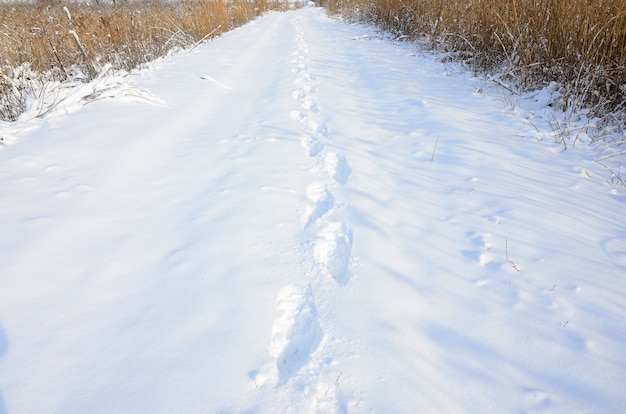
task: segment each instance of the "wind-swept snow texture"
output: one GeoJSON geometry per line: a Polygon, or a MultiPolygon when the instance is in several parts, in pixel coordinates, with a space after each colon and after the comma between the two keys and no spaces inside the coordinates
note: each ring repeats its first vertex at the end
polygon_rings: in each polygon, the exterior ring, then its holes
{"type": "Polygon", "coordinates": [[[329,20],[322,9],[310,8],[286,13],[272,13],[188,53],[163,59],[126,80],[129,84],[108,87],[106,95],[121,98],[61,102],[44,117],[1,126],[12,142],[0,151],[0,413],[8,413],[500,413],[626,413],[626,235],[624,191],[609,185],[583,145],[568,151],[544,138],[549,131],[539,102],[525,100],[512,112],[495,95],[476,93],[482,81],[418,53],[414,47],[383,40],[368,28],[329,20]]]}

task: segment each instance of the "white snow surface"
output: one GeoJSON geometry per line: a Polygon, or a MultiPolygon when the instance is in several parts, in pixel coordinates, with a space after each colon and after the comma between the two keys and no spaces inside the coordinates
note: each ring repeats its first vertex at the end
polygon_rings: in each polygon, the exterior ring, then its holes
{"type": "Polygon", "coordinates": [[[129,76],[110,74],[91,84],[55,95],[46,108],[41,100],[17,122],[0,126],[6,145],[0,152],[0,413],[617,413],[626,412],[626,201],[623,189],[611,186],[589,147],[582,143],[565,151],[551,139],[546,95],[526,96],[512,109],[485,81],[407,45],[385,40],[372,29],[329,19],[319,7],[271,14],[190,51],[165,58],[129,76]]]}

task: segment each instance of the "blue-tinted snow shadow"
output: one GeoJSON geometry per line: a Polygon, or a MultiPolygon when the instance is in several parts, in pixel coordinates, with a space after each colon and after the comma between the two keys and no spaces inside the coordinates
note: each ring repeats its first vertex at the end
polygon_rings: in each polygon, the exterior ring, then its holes
{"type": "Polygon", "coordinates": [[[607,237],[600,241],[600,245],[605,253],[609,258],[616,266],[626,270],[626,234],[615,237],[607,237]]]}
{"type": "MultiPolygon", "coordinates": [[[[6,352],[8,348],[8,338],[1,326],[0,324],[0,361],[6,352]]],[[[0,391],[0,414],[7,414],[8,412],[2,396],[1,389],[0,391]]]]}
{"type": "Polygon", "coordinates": [[[421,295],[431,295],[435,290],[428,284],[418,282],[418,278],[410,278],[411,275],[402,273],[382,263],[377,263],[377,269],[379,269],[381,275],[386,275],[390,277],[396,281],[403,284],[408,287],[412,289],[417,293],[421,295]]]}
{"type": "Polygon", "coordinates": [[[555,391],[569,398],[577,398],[601,410],[609,409],[607,396],[599,390],[590,388],[579,379],[575,378],[568,378],[551,371],[537,367],[529,366],[522,361],[517,361],[501,354],[486,343],[480,342],[462,333],[434,323],[425,323],[423,329],[424,333],[435,343],[445,350],[450,357],[448,363],[473,378],[495,384],[501,383],[502,379],[498,377],[497,367],[508,366],[537,383],[542,385],[544,389],[555,391]],[[486,369],[478,369],[479,365],[486,369]]]}

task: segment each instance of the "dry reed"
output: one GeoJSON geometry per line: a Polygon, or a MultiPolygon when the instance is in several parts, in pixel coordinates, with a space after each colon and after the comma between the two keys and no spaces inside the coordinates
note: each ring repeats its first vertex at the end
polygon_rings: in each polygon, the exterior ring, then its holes
{"type": "Polygon", "coordinates": [[[563,110],[573,109],[586,111],[592,116],[617,118],[626,123],[626,0],[372,0],[330,0],[329,11],[351,20],[372,23],[397,36],[416,41],[426,41],[430,47],[445,53],[451,58],[470,64],[474,70],[503,74],[502,81],[522,91],[540,88],[554,81],[561,86],[562,99],[559,104],[563,110]]]}
{"type": "Polygon", "coordinates": [[[24,109],[34,78],[47,80],[92,79],[106,65],[111,65],[116,69],[130,70],[178,48],[186,48],[239,26],[269,10],[282,10],[287,7],[287,3],[264,0],[205,0],[199,1],[165,2],[120,2],[105,4],[47,2],[34,4],[0,4],[0,119],[15,120],[24,109]]]}

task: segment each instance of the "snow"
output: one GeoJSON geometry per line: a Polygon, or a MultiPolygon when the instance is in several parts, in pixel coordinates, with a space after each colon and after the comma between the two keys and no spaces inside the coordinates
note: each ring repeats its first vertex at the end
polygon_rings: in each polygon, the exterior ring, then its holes
{"type": "Polygon", "coordinates": [[[130,76],[109,72],[92,84],[49,92],[15,123],[0,125],[6,145],[0,155],[0,413],[344,412],[399,413],[484,412],[617,413],[626,411],[626,236],[623,188],[614,187],[584,142],[566,151],[551,138],[549,92],[515,99],[483,80],[407,45],[385,40],[370,28],[327,19],[323,9],[311,7],[285,13],[271,13],[194,50],[167,57],[130,76]]]}

